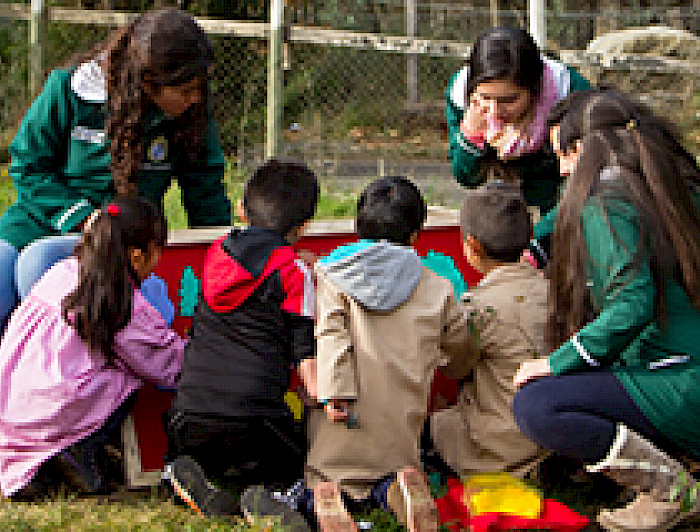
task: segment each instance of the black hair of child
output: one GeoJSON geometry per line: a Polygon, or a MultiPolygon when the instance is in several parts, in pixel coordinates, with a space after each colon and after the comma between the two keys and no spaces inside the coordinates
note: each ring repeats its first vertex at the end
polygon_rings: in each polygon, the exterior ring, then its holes
{"type": "Polygon", "coordinates": [[[460,223],[463,236],[470,235],[479,241],[488,257],[501,262],[512,263],[518,261],[524,249],[528,244],[532,234],[532,225],[530,215],[519,185],[510,182],[492,181],[477,188],[465,191],[460,214],[460,223]]]}
{"type": "Polygon", "coordinates": [[[135,248],[147,253],[151,245],[164,246],[167,236],[166,222],[161,209],[149,201],[139,198],[116,198],[103,208],[85,231],[74,252],[80,261],[79,283],[75,290],[66,296],[62,303],[62,317],[77,330],[79,336],[92,348],[101,351],[110,363],[114,357],[112,348],[115,335],[129,323],[131,315],[133,290],[141,284],[131,266],[130,251],[135,248]]]}
{"type": "Polygon", "coordinates": [[[357,203],[356,230],[359,239],[383,240],[402,245],[409,245],[411,236],[421,229],[427,217],[427,207],[424,199],[416,185],[406,178],[401,176],[389,176],[377,180],[368,185],[362,193],[357,203]]]}
{"type": "Polygon", "coordinates": [[[313,171],[301,160],[289,158],[272,158],[258,167],[246,184],[243,199],[245,213],[250,225],[273,231],[284,237],[293,229],[302,225],[314,216],[319,196],[319,184],[313,171]]]}

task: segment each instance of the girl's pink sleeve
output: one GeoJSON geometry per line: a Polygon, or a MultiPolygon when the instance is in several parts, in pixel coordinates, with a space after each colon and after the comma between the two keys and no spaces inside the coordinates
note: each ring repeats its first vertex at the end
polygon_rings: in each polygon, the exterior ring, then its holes
{"type": "Polygon", "coordinates": [[[174,331],[168,327],[159,313],[136,290],[133,300],[132,318],[128,325],[116,336],[114,346],[115,354],[128,369],[138,378],[164,386],[173,386],[180,372],[186,340],[182,338],[174,331]]]}

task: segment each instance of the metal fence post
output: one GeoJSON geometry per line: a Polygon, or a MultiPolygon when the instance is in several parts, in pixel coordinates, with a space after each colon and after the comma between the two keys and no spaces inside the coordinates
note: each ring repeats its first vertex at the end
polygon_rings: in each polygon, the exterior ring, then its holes
{"type": "MultiPolygon", "coordinates": [[[[418,56],[415,54],[407,54],[407,102],[409,105],[418,103],[419,98],[418,89],[418,56]]],[[[416,37],[417,33],[417,11],[416,0],[406,0],[405,10],[406,12],[406,35],[409,37],[416,37]]]]}
{"type": "Polygon", "coordinates": [[[31,6],[29,26],[29,55],[28,59],[29,65],[29,77],[28,81],[30,98],[33,98],[40,91],[44,76],[43,59],[43,48],[46,13],[46,7],[43,0],[31,0],[31,6]]]}
{"type": "Polygon", "coordinates": [[[538,47],[542,50],[548,49],[547,48],[546,13],[545,0],[529,0],[529,20],[530,32],[538,47]]]}
{"type": "Polygon", "coordinates": [[[283,37],[284,0],[271,0],[270,19],[269,46],[268,69],[266,140],[266,157],[270,158],[279,155],[281,148],[281,138],[283,99],[282,43],[283,37]]]}

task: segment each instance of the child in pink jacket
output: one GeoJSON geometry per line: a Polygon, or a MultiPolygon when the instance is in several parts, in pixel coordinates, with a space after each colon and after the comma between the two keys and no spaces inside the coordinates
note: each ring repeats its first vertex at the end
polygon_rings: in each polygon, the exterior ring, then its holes
{"type": "Polygon", "coordinates": [[[169,328],[159,312],[144,296],[138,287],[155,269],[166,234],[165,223],[157,208],[146,200],[124,199],[110,204],[89,218],[74,256],[55,264],[33,288],[12,316],[0,345],[0,489],[4,496],[33,497],[43,493],[51,470],[61,472],[73,486],[90,493],[104,488],[99,462],[111,432],[116,432],[132,405],[134,393],[145,380],[172,387],[180,371],[185,341],[169,328]]]}

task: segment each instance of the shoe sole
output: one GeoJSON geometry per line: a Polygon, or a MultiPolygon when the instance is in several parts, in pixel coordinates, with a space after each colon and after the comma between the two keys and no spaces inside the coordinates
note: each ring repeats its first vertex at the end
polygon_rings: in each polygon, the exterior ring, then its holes
{"type": "Polygon", "coordinates": [[[283,502],[275,500],[268,496],[263,486],[255,486],[245,490],[240,499],[240,506],[244,516],[249,524],[253,526],[258,525],[263,525],[264,530],[272,530],[275,525],[280,526],[285,530],[291,532],[311,532],[310,528],[303,517],[283,502]]]}
{"type": "Polygon", "coordinates": [[[336,484],[332,482],[321,482],[314,489],[314,510],[318,523],[320,532],[357,532],[357,527],[342,501],[339,490],[336,484]]]}
{"type": "Polygon", "coordinates": [[[167,480],[171,485],[176,495],[190,507],[195,513],[201,517],[207,517],[196,502],[192,495],[182,486],[173,473],[172,464],[167,464],[163,473],[163,479],[167,480]]]}
{"type": "Polygon", "coordinates": [[[410,467],[401,470],[397,475],[397,479],[405,502],[407,521],[407,527],[410,532],[437,532],[439,526],[439,522],[436,507],[428,486],[427,480],[423,474],[414,468],[410,467]]]}
{"type": "MultiPolygon", "coordinates": [[[[700,513],[700,503],[697,503],[690,511],[681,514],[677,516],[672,520],[662,526],[650,530],[653,532],[667,532],[673,529],[687,519],[695,517],[700,513]]],[[[629,528],[622,528],[618,526],[613,522],[608,522],[607,517],[611,512],[608,510],[602,510],[596,518],[596,521],[600,527],[609,532],[629,532],[629,528]]]]}

